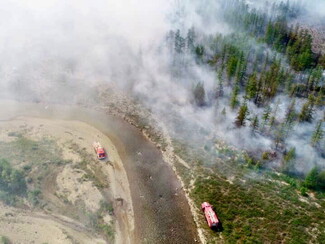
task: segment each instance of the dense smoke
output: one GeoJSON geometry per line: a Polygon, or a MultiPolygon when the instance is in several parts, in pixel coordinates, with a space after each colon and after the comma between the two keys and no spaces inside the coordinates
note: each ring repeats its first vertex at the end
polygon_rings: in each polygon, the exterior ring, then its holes
{"type": "MultiPolygon", "coordinates": [[[[194,106],[192,92],[193,86],[198,82],[202,82],[207,91],[212,91],[218,84],[217,74],[206,66],[199,66],[191,56],[184,57],[190,69],[184,70],[176,65],[174,59],[167,50],[165,42],[167,31],[179,29],[183,36],[192,27],[207,35],[217,33],[229,34],[233,30],[221,19],[219,1],[181,1],[145,0],[140,2],[135,0],[114,1],[100,0],[93,1],[79,0],[66,1],[62,0],[43,1],[39,0],[10,0],[2,2],[0,9],[0,72],[1,78],[0,82],[1,96],[42,100],[68,101],[74,98],[70,95],[78,93],[87,94],[88,88],[99,83],[111,83],[138,98],[166,124],[174,136],[178,136],[202,147],[208,140],[221,139],[237,147],[252,150],[271,150],[273,146],[271,140],[258,134],[252,138],[250,128],[235,129],[234,122],[236,111],[227,111],[226,115],[221,116],[221,112],[230,102],[225,98],[201,108],[194,106]]],[[[288,140],[289,147],[297,147],[298,156],[304,158],[298,170],[309,170],[316,163],[324,165],[324,160],[320,159],[312,147],[305,144],[315,125],[304,125],[295,130],[295,134],[288,140]]],[[[288,102],[286,98],[281,100],[279,113],[284,115],[288,102]]],[[[261,109],[252,104],[248,104],[251,113],[258,113],[261,109]]],[[[228,96],[231,91],[225,87],[225,92],[228,96]]],[[[205,100],[210,101],[208,92],[205,100]]],[[[320,8],[323,3],[319,0],[320,8]]]]}
{"type": "MultiPolygon", "coordinates": [[[[35,96],[46,96],[57,90],[64,93],[70,93],[69,89],[79,89],[85,84],[92,84],[98,82],[127,82],[130,77],[129,70],[133,71],[139,60],[136,56],[141,48],[149,49],[156,40],[160,41],[169,28],[165,21],[168,5],[165,1],[145,1],[140,5],[135,1],[131,0],[119,1],[63,1],[59,0],[45,1],[3,1],[0,10],[2,24],[0,28],[1,56],[0,63],[1,71],[1,88],[14,94],[23,87],[35,96]]],[[[18,94],[27,96],[32,94],[18,94]]]]}

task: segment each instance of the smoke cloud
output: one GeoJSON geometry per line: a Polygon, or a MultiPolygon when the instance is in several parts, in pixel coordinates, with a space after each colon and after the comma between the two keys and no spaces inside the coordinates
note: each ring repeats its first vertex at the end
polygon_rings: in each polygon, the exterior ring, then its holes
{"type": "MultiPolygon", "coordinates": [[[[226,115],[221,116],[222,109],[230,103],[226,98],[203,108],[197,108],[192,102],[192,86],[202,80],[207,91],[213,90],[219,84],[216,75],[209,67],[197,65],[193,57],[186,57],[187,70],[182,70],[181,74],[174,74],[174,61],[167,49],[165,43],[166,33],[170,30],[180,29],[182,35],[186,35],[187,30],[192,27],[207,35],[218,33],[228,34],[233,30],[221,20],[220,1],[164,0],[145,0],[141,1],[131,0],[97,0],[93,1],[81,0],[46,0],[1,0],[0,11],[0,96],[33,99],[67,101],[78,91],[86,95],[88,88],[99,83],[110,83],[130,93],[137,98],[165,123],[173,135],[181,137],[194,145],[203,145],[208,139],[221,139],[237,147],[252,150],[269,150],[273,147],[271,140],[261,135],[251,136],[250,128],[236,129],[233,123],[236,115],[235,111],[227,111],[226,115]]],[[[313,152],[312,162],[304,160],[311,168],[316,162],[325,165],[310,146],[303,146],[306,141],[301,139],[301,133],[312,130],[313,126],[306,125],[305,127],[300,127],[288,143],[304,151],[297,150],[302,158],[313,152]]],[[[261,112],[252,104],[248,104],[252,113],[261,112]]],[[[288,100],[283,99],[282,110],[283,115],[288,100]]],[[[324,8],[323,1],[318,1],[318,10],[324,8]]],[[[228,96],[231,91],[225,87],[225,92],[228,96]]],[[[306,168],[304,163],[300,168],[306,168]]],[[[320,11],[321,18],[324,12],[320,11]]]]}

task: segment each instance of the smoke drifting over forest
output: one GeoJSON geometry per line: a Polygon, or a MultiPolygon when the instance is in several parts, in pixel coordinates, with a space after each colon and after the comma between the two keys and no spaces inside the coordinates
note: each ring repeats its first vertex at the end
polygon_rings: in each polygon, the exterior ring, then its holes
{"type": "MultiPolygon", "coordinates": [[[[215,71],[206,65],[201,65],[189,54],[177,59],[170,53],[166,40],[167,32],[179,29],[182,36],[186,36],[188,31],[192,26],[197,32],[199,43],[202,35],[229,34],[235,30],[221,18],[221,1],[181,1],[145,0],[140,2],[135,0],[112,1],[100,0],[95,1],[77,0],[70,1],[58,0],[43,1],[39,0],[10,0],[1,2],[0,13],[0,79],[1,96],[45,100],[68,100],[77,91],[86,94],[89,86],[105,82],[115,85],[139,99],[160,119],[168,126],[174,136],[187,137],[188,141],[204,146],[206,139],[219,138],[240,148],[257,151],[275,150],[272,140],[260,134],[252,136],[250,127],[237,128],[234,124],[237,111],[228,110],[229,99],[225,97],[217,100],[212,99],[219,80],[215,71]],[[199,108],[193,101],[193,87],[201,81],[206,91],[205,106],[199,108]],[[220,115],[226,107],[226,115],[220,115]],[[178,63],[186,63],[185,67],[178,63]]],[[[307,143],[316,124],[303,124],[296,127],[287,142],[288,148],[295,147],[300,164],[295,166],[300,171],[308,170],[315,165],[325,166],[324,160],[314,148],[307,143]]],[[[275,109],[278,100],[278,114],[283,117],[290,102],[288,97],[274,97],[271,108],[275,109]]],[[[256,106],[251,102],[247,102],[251,115],[261,113],[263,109],[256,106]]],[[[324,17],[324,2],[317,1],[319,7],[313,8],[320,17],[324,17]]],[[[224,87],[225,96],[231,96],[231,88],[224,87]]],[[[303,101],[297,100],[297,111],[302,107],[303,101]]],[[[317,119],[323,114],[316,114],[317,119]]]]}

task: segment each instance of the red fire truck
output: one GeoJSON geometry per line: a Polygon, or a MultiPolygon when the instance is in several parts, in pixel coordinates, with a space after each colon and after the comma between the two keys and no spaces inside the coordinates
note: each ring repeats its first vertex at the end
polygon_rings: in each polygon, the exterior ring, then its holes
{"type": "Polygon", "coordinates": [[[105,159],[107,156],[105,150],[101,145],[99,142],[94,142],[93,145],[94,150],[97,156],[97,158],[101,160],[101,159],[105,159]]]}
{"type": "Polygon", "coordinates": [[[219,228],[220,221],[219,220],[216,214],[212,208],[212,207],[213,206],[206,202],[203,202],[201,206],[203,213],[204,211],[205,217],[206,219],[208,224],[211,229],[215,229],[219,228]]]}

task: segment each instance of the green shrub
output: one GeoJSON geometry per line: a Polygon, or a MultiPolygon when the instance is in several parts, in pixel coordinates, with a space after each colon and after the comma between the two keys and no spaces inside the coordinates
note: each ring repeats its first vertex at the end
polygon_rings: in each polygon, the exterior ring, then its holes
{"type": "Polygon", "coordinates": [[[269,160],[270,154],[269,152],[263,152],[262,157],[263,160],[269,160]]]}
{"type": "Polygon", "coordinates": [[[1,159],[0,160],[0,200],[1,200],[5,203],[10,205],[14,205],[16,201],[16,196],[25,194],[27,189],[25,180],[23,174],[19,171],[13,168],[12,167],[7,160],[1,159]]]}
{"type": "Polygon", "coordinates": [[[11,244],[11,241],[9,240],[10,239],[4,236],[1,236],[0,239],[0,244],[11,244]]]}
{"type": "Polygon", "coordinates": [[[324,191],[325,189],[325,171],[321,171],[318,168],[314,167],[307,175],[304,182],[304,186],[310,189],[315,190],[319,190],[324,191]]]}
{"type": "Polygon", "coordinates": [[[301,187],[300,190],[301,195],[307,197],[308,196],[307,192],[307,188],[305,187],[301,187]]]}
{"type": "Polygon", "coordinates": [[[36,190],[30,191],[28,193],[28,198],[29,202],[31,202],[33,206],[35,206],[39,203],[39,199],[41,192],[42,191],[38,189],[34,189],[36,190]]]}

